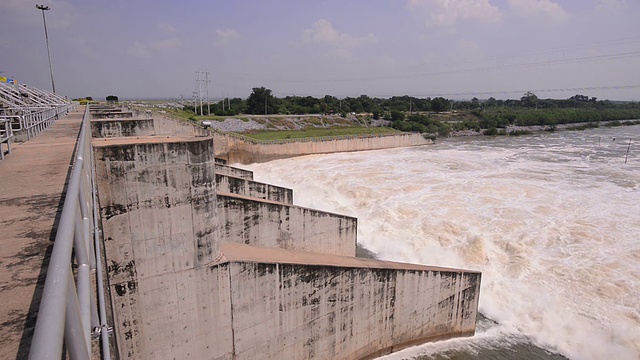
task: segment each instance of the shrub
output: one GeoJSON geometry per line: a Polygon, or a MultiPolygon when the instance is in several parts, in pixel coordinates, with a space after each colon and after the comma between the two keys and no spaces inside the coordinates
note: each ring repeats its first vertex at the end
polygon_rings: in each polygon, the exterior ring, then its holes
{"type": "Polygon", "coordinates": [[[498,129],[494,127],[491,127],[483,132],[483,134],[489,136],[493,136],[498,135],[498,129]]]}

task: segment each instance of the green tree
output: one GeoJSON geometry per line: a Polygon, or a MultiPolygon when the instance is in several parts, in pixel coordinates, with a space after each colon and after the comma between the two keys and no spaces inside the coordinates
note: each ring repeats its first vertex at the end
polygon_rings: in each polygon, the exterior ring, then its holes
{"type": "Polygon", "coordinates": [[[442,112],[450,109],[450,101],[442,97],[435,97],[431,102],[431,106],[433,111],[438,112],[442,112]]]}
{"type": "Polygon", "coordinates": [[[278,109],[278,105],[276,97],[272,95],[272,90],[264,87],[257,87],[252,89],[252,92],[248,98],[246,102],[247,109],[247,113],[252,114],[273,114],[277,113],[278,109]]]}
{"type": "Polygon", "coordinates": [[[390,115],[392,120],[395,121],[403,121],[405,117],[404,113],[400,111],[396,110],[391,110],[390,115]]]}
{"type": "Polygon", "coordinates": [[[106,101],[110,103],[118,103],[119,99],[118,100],[118,96],[114,95],[109,95],[106,97],[106,101]]]}
{"type": "Polygon", "coordinates": [[[538,98],[533,92],[529,91],[524,94],[520,100],[523,107],[537,107],[538,102],[538,98]]]}

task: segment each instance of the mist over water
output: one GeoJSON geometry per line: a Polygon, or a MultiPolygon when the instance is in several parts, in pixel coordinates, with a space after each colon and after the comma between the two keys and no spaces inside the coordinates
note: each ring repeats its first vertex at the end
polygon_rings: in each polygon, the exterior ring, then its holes
{"type": "Polygon", "coordinates": [[[501,346],[513,342],[531,341],[543,347],[577,359],[640,359],[640,125],[608,129],[600,128],[586,131],[549,133],[518,137],[440,139],[435,145],[389,150],[308,156],[245,166],[255,172],[256,180],[293,188],[295,204],[358,217],[358,242],[382,259],[479,270],[483,272],[479,311],[500,324],[493,326],[480,325],[475,337],[424,345],[389,357],[408,357],[440,352],[450,348],[470,348],[501,346]],[[632,141],[627,165],[624,161],[630,137],[632,141]]]}

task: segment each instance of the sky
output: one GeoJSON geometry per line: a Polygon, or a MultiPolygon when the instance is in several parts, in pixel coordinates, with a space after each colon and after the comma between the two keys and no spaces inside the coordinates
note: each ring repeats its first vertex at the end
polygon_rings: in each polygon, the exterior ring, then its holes
{"type": "MultiPolygon", "coordinates": [[[[177,1],[155,0],[70,0],[64,1],[38,0],[51,8],[46,14],[56,92],[71,98],[90,96],[99,99],[113,94],[122,98],[192,98],[200,87],[203,97],[215,100],[223,96],[247,97],[254,87],[266,86],[277,96],[357,96],[388,97],[398,95],[429,97],[442,96],[453,99],[519,98],[528,90],[543,98],[567,98],[576,94],[612,100],[640,100],[640,1],[634,0],[294,0],[177,1]]],[[[0,76],[13,77],[23,84],[49,90],[51,86],[42,15],[33,2],[21,0],[0,0],[0,76]]]]}

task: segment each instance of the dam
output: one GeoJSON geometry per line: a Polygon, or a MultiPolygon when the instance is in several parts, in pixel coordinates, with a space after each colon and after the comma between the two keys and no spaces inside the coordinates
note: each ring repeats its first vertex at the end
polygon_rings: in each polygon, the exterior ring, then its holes
{"type": "Polygon", "coordinates": [[[294,190],[254,181],[252,172],[234,167],[216,155],[216,138],[201,128],[164,119],[141,116],[134,110],[90,105],[83,109],[74,164],[67,191],[66,205],[70,193],[75,193],[68,211],[63,208],[45,282],[29,356],[33,358],[59,357],[66,350],[71,358],[108,357],[151,359],[191,358],[196,359],[357,359],[372,358],[423,342],[474,335],[481,277],[480,272],[356,257],[357,218],[294,205],[294,190]],[[67,220],[66,212],[76,215],[67,220]]]}

